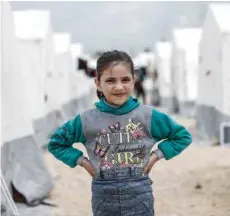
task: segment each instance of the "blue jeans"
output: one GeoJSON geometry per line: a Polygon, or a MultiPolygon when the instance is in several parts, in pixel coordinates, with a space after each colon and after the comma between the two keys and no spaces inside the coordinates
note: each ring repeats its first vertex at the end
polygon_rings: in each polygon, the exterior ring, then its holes
{"type": "Polygon", "coordinates": [[[92,182],[92,208],[94,216],[154,216],[154,201],[152,187],[152,182],[148,176],[143,176],[141,168],[130,167],[132,168],[120,168],[116,170],[109,170],[103,171],[97,174],[94,178],[92,182]]]}

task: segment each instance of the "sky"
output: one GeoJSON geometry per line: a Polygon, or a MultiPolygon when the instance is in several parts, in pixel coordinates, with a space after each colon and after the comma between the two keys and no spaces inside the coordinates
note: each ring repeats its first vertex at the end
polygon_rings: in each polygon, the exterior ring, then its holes
{"type": "Polygon", "coordinates": [[[38,9],[49,9],[51,12],[51,18],[53,30],[55,32],[68,32],[71,34],[73,43],[78,42],[82,43],[86,52],[93,52],[99,50],[119,49],[131,52],[138,52],[144,50],[147,46],[153,51],[156,42],[163,38],[167,40],[171,40],[171,35],[172,29],[180,25],[180,16],[186,16],[186,26],[192,26],[201,27],[203,22],[207,7],[210,2],[190,2],[186,1],[182,2],[153,2],[133,2],[109,1],[105,2],[61,1],[53,2],[45,1],[35,2],[37,1],[30,2],[16,1],[11,3],[13,10],[38,9]]]}

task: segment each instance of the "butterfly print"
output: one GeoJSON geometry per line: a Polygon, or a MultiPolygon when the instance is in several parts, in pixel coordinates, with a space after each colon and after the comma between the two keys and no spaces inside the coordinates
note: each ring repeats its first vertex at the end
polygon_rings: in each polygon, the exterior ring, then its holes
{"type": "Polygon", "coordinates": [[[110,132],[115,133],[116,131],[120,131],[122,129],[120,123],[121,122],[118,122],[114,125],[109,125],[108,128],[112,131],[110,132]]]}
{"type": "Polygon", "coordinates": [[[109,150],[110,146],[105,147],[101,145],[97,140],[96,143],[94,153],[95,155],[101,157],[101,158],[104,157],[104,156],[107,152],[109,150]]]}

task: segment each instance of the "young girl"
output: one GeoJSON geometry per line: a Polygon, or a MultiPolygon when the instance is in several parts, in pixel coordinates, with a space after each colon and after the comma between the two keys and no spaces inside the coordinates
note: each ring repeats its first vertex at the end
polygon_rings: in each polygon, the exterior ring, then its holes
{"type": "Polygon", "coordinates": [[[69,166],[73,168],[78,165],[83,167],[92,177],[92,208],[94,216],[154,216],[153,192],[149,173],[155,163],[163,158],[168,160],[180,154],[192,141],[191,136],[185,128],[174,121],[167,115],[158,111],[151,106],[141,105],[139,101],[131,96],[134,86],[134,66],[130,57],[126,52],[116,51],[106,52],[101,55],[97,61],[97,77],[95,81],[97,88],[97,93],[100,101],[95,104],[96,108],[85,111],[58,128],[52,136],[48,145],[48,149],[57,159],[62,161],[69,166]],[[86,158],[80,150],[72,147],[72,143],[80,142],[84,144],[87,150],[89,158],[86,158]],[[164,140],[158,145],[158,148],[151,153],[150,152],[154,144],[160,140],[164,140]]]}

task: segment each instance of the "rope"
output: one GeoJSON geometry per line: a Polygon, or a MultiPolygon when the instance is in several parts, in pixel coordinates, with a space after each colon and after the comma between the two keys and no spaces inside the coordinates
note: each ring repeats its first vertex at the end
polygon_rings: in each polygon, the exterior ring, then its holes
{"type": "Polygon", "coordinates": [[[9,191],[4,178],[2,174],[2,170],[1,173],[1,187],[6,198],[9,205],[10,205],[10,209],[12,210],[13,216],[20,216],[20,215],[15,204],[9,191]]]}

